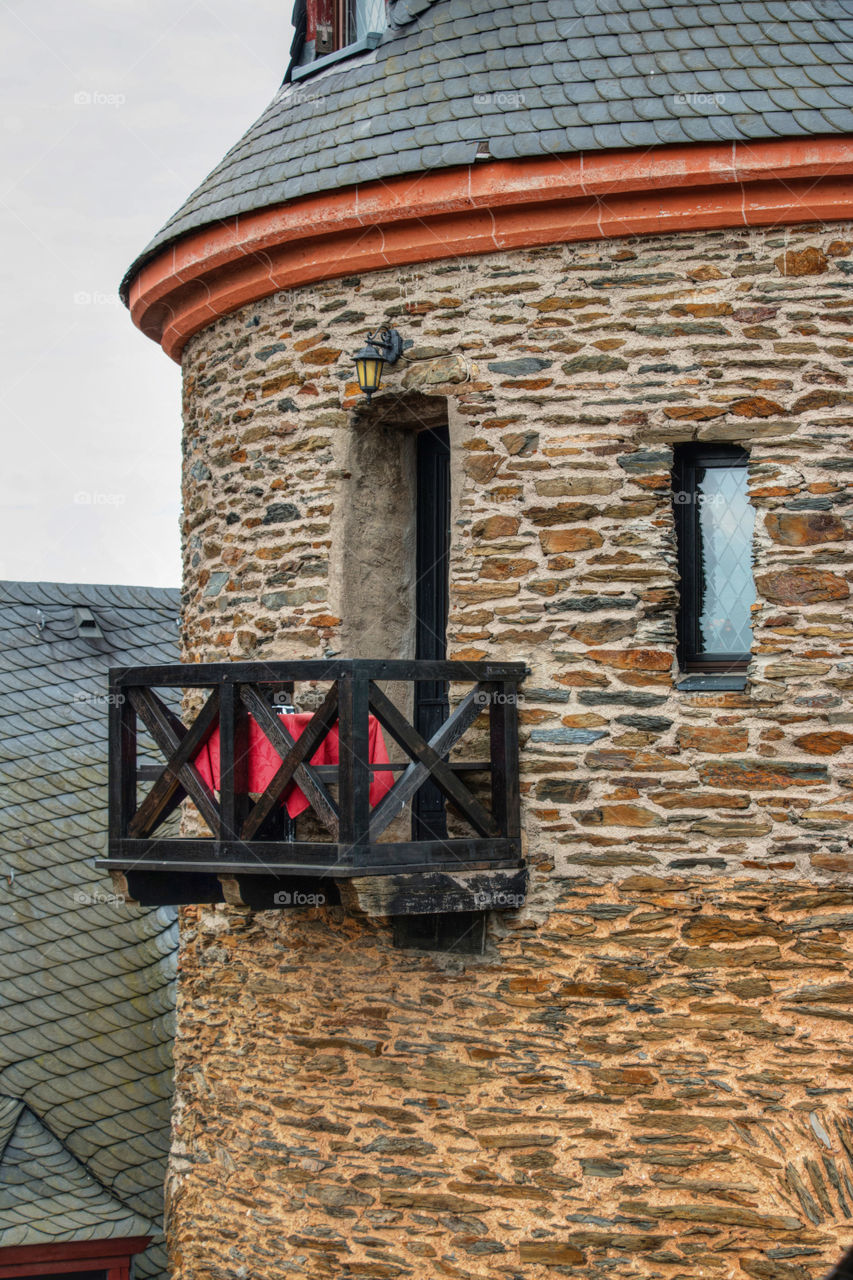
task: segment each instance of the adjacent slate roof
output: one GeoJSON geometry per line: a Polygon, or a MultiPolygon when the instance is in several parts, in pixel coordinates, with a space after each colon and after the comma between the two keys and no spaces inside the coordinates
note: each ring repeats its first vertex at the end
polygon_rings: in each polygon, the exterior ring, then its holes
{"type": "Polygon", "coordinates": [[[222,219],[304,196],[380,179],[473,163],[482,142],[493,159],[532,157],[620,148],[648,148],[671,144],[796,137],[848,132],[853,128],[853,5],[850,0],[718,0],[714,3],[673,3],[669,0],[531,0],[487,5],[480,0],[391,0],[389,28],[377,50],[282,87],[266,111],[152,241],[127,274],[121,290],[153,252],[189,232],[222,219]]]}
{"type": "MultiPolygon", "coordinates": [[[[106,672],[111,665],[177,661],[179,592],[165,589],[2,582],[0,586],[0,1004],[4,1034],[0,1043],[0,1093],[30,1108],[17,1114],[12,1166],[19,1171],[44,1156],[53,1212],[28,1219],[25,1199],[18,1199],[11,1226],[27,1234],[26,1240],[0,1238],[1,1245],[93,1236],[92,1207],[111,1205],[102,1235],[116,1234],[117,1221],[136,1224],[131,1234],[157,1234],[162,1211],[162,1187],[168,1139],[177,929],[174,910],[145,910],[115,901],[110,881],[91,864],[103,851],[106,828],[107,729],[106,672]],[[80,638],[80,608],[90,610],[104,638],[80,638]],[[107,1199],[93,1199],[96,1183],[107,1199]]],[[[162,1247],[152,1246],[138,1264],[139,1277],[165,1275],[162,1247]]]]}
{"type": "Polygon", "coordinates": [[[129,1209],[95,1180],[85,1167],[60,1141],[29,1107],[18,1099],[0,1096],[0,1248],[96,1239],[145,1236],[152,1227],[147,1219],[129,1209]]]}

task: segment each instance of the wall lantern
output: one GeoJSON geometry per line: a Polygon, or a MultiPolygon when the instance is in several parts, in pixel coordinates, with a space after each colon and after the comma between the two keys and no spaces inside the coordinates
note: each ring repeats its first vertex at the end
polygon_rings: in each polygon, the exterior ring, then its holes
{"type": "Polygon", "coordinates": [[[399,359],[403,349],[403,341],[395,328],[383,328],[372,334],[368,334],[366,345],[354,355],[358,383],[360,390],[366,394],[369,405],[372,394],[379,389],[384,363],[393,364],[399,359]]]}

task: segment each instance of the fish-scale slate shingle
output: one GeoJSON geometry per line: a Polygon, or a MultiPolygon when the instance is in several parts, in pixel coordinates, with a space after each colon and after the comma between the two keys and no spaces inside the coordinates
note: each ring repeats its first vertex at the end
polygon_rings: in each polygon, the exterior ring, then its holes
{"type": "Polygon", "coordinates": [[[19,1099],[0,1096],[0,1248],[143,1236],[151,1232],[150,1220],[132,1210],[91,1175],[83,1162],[76,1157],[28,1106],[19,1099]]]}
{"type": "Polygon", "coordinates": [[[853,129],[853,7],[848,0],[745,0],[741,3],[675,4],[665,0],[541,0],[485,6],[470,0],[397,0],[389,6],[389,27],[377,49],[282,87],[264,113],[166,225],[131,267],[121,289],[154,252],[191,231],[238,214],[359,183],[473,163],[482,142],[493,159],[528,158],[614,148],[648,148],[674,144],[797,137],[844,132],[853,129]]]}
{"type": "Polygon", "coordinates": [[[165,589],[3,582],[0,586],[0,995],[4,1024],[0,1063],[0,1205],[0,1246],[153,1233],[156,1242],[136,1264],[139,1279],[166,1275],[159,1233],[169,1117],[177,927],[174,911],[123,906],[92,862],[104,852],[107,795],[106,671],[112,666],[177,660],[179,592],[165,589]],[[104,639],[82,638],[75,609],[92,612],[104,639]]]}

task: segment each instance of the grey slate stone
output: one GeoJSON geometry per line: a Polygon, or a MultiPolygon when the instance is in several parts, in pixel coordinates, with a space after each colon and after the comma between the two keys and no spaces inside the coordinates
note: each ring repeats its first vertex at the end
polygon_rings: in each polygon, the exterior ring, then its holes
{"type": "Polygon", "coordinates": [[[388,29],[374,53],[338,63],[285,89],[138,257],[122,284],[123,295],[138,268],[162,247],[217,220],[380,177],[384,179],[467,163],[482,138],[493,156],[528,158],[554,151],[556,137],[561,153],[718,140],[731,141],[850,132],[853,100],[853,15],[849,0],[752,0],[691,4],[659,0],[528,0],[485,6],[474,0],[391,0],[388,29]],[[503,92],[521,95],[511,115],[475,98],[503,92]],[[722,95],[711,110],[674,101],[678,95],[722,95]]]}
{"type": "MultiPolygon", "coordinates": [[[[139,1278],[166,1276],[160,1223],[171,1088],[171,1050],[177,934],[174,910],[144,910],[105,900],[113,886],[91,863],[105,848],[107,775],[106,718],[107,669],[111,666],[177,661],[179,592],[165,589],[5,582],[0,583],[0,811],[2,922],[0,929],[0,997],[5,1029],[0,1056],[0,1246],[119,1235],[154,1235],[156,1242],[136,1263],[139,1278]],[[74,610],[82,605],[92,611],[104,635],[103,642],[80,638],[74,610]]],[[[141,763],[154,763],[154,755],[142,753],[141,763]]]]}
{"type": "MultiPolygon", "coordinates": [[[[95,1180],[83,1163],[70,1152],[34,1111],[19,1099],[0,1096],[0,1247],[4,1247],[146,1235],[151,1234],[151,1223],[148,1218],[129,1209],[105,1187],[95,1180]]],[[[148,1160],[156,1153],[148,1151],[148,1160]]]]}

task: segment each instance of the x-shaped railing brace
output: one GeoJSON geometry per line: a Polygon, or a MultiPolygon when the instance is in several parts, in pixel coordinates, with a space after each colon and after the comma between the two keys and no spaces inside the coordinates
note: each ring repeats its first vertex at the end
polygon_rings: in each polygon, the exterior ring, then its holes
{"type": "MultiPolygon", "coordinates": [[[[500,833],[496,822],[443,758],[481,714],[491,686],[478,682],[427,742],[374,682],[368,686],[368,704],[381,724],[412,761],[370,815],[369,840],[375,842],[429,778],[483,837],[497,837],[500,833]]],[[[188,730],[151,689],[129,688],[128,695],[132,705],[168,761],[129,824],[129,837],[146,837],[189,795],[214,835],[219,835],[221,814],[215,795],[192,762],[218,724],[220,698],[215,688],[188,730]]],[[[240,699],[283,760],[273,778],[255,803],[241,827],[241,839],[248,842],[255,836],[292,781],[302,789],[318,817],[337,842],[339,835],[339,809],[323,782],[308,762],[338,718],[338,686],[335,682],[297,740],[253,684],[240,685],[240,699]]]]}

